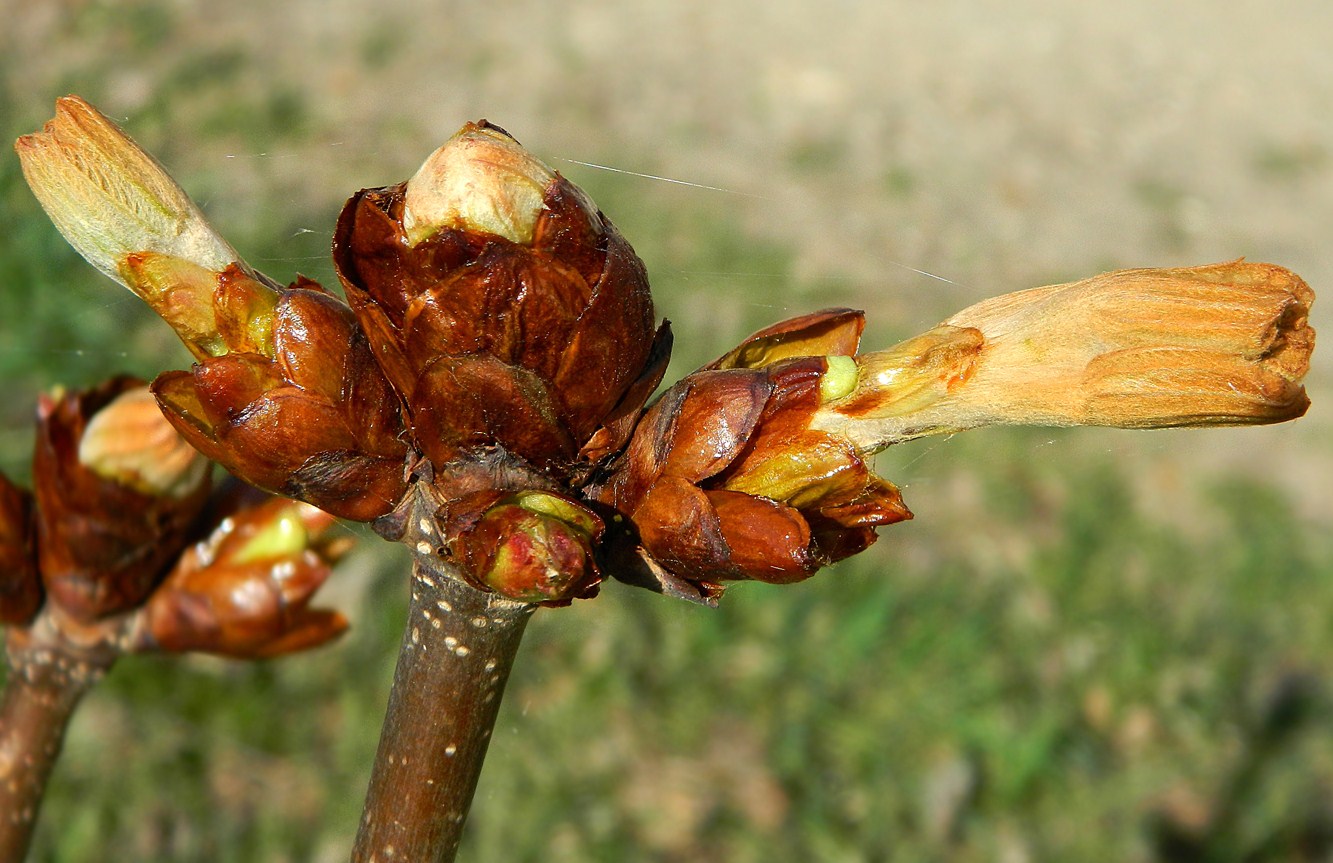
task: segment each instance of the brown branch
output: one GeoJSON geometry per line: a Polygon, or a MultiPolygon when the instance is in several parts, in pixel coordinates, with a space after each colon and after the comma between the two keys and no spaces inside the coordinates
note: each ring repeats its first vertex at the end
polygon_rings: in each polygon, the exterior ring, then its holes
{"type": "Polygon", "coordinates": [[[509,601],[465,585],[434,555],[418,555],[414,564],[412,601],[366,804],[352,859],[358,862],[402,860],[424,863],[454,860],[510,670],[528,620],[536,606],[509,601]]]}
{"type": "Polygon", "coordinates": [[[60,752],[68,724],[81,697],[108,671],[118,652],[101,641],[82,648],[62,642],[62,637],[54,637],[49,618],[42,616],[28,629],[11,628],[6,641],[10,675],[0,708],[0,860],[21,861],[26,856],[48,780],[60,752]]]}

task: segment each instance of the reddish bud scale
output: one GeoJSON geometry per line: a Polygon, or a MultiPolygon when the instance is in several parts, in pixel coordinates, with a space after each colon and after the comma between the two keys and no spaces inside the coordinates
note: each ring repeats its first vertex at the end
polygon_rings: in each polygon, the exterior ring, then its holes
{"type": "Polygon", "coordinates": [[[0,624],[26,624],[36,613],[42,601],[42,591],[36,565],[34,517],[31,494],[10,482],[4,475],[0,473],[0,624]]]}
{"type": "Polygon", "coordinates": [[[567,477],[622,446],[636,414],[665,370],[670,336],[664,324],[654,340],[654,314],[643,266],[628,244],[600,213],[591,214],[581,193],[558,175],[547,188],[530,247],[490,234],[448,226],[412,247],[403,228],[403,185],[361,192],[348,203],[339,221],[334,246],[335,260],[349,299],[387,375],[406,401],[414,438],[426,456],[439,468],[481,448],[497,446],[547,473],[567,477]]]}
{"type": "Polygon", "coordinates": [[[862,550],[875,540],[875,528],[911,517],[895,487],[874,475],[847,440],[808,428],[820,401],[820,381],[829,367],[824,355],[847,355],[855,350],[861,327],[860,313],[835,310],[802,317],[761,331],[721,359],[670,388],[646,413],[610,480],[600,489],[599,499],[629,516],[640,544],[637,580],[653,582],[666,591],[709,600],[721,593],[724,581],[746,579],[783,583],[804,579],[825,565],[862,550]]]}
{"type": "Polygon", "coordinates": [[[334,611],[308,608],[312,596],[330,575],[330,567],[346,546],[330,543],[321,535],[335,523],[328,514],[288,500],[270,499],[261,505],[242,508],[223,521],[210,538],[188,550],[145,606],[146,624],[152,648],[171,652],[200,651],[241,658],[263,658],[310,648],[331,640],[347,629],[347,619],[334,611]]]}
{"type": "Polygon", "coordinates": [[[218,326],[232,350],[220,356],[202,358],[191,370],[159,375],[152,388],[169,420],[192,445],[245,480],[273,492],[306,501],[344,518],[369,521],[392,509],[404,494],[403,465],[406,453],[397,399],[375,362],[350,310],[316,283],[303,278],[266,301],[263,287],[234,266],[220,274],[213,304],[218,326]]]}
{"type": "Polygon", "coordinates": [[[100,476],[79,461],[79,445],[85,426],[97,411],[121,394],[143,383],[127,378],[117,378],[90,391],[41,400],[33,468],[37,509],[39,565],[48,596],[74,618],[87,622],[139,605],[156,585],[185,541],[184,536],[208,497],[206,474],[194,490],[183,496],[146,494],[100,476]]]}
{"type": "Polygon", "coordinates": [[[306,608],[312,595],[328,576],[331,564],[351,545],[347,538],[328,535],[336,518],[308,504],[276,498],[233,480],[210,494],[209,466],[174,433],[140,382],[121,377],[90,391],[42,399],[34,471],[38,491],[35,501],[0,476],[0,621],[27,626],[23,633],[56,644],[117,655],[128,650],[204,651],[251,659],[320,645],[346,629],[346,621],[336,613],[306,608]],[[52,605],[33,622],[42,598],[42,580],[52,605]],[[192,541],[212,525],[213,533],[202,542],[192,541]],[[34,540],[39,538],[40,560],[34,560],[34,540]]]}
{"type": "Polygon", "coordinates": [[[414,471],[421,493],[378,524],[382,534],[396,537],[424,516],[438,527],[438,552],[472,586],[523,602],[559,605],[594,594],[601,577],[595,559],[604,530],[602,520],[577,501],[578,490],[607,457],[622,449],[669,359],[670,337],[666,324],[654,331],[654,312],[643,266],[627,242],[578,189],[527,155],[502,131],[487,126],[468,126],[433,156],[410,183],[358,193],[347,203],[333,240],[335,263],[349,299],[385,373],[404,401],[412,440],[424,459],[414,471]]]}
{"type": "Polygon", "coordinates": [[[437,520],[444,537],[443,555],[476,587],[519,601],[564,606],[574,599],[595,597],[601,576],[593,553],[605,530],[601,518],[569,497],[543,492],[511,493],[489,490],[465,496],[442,507],[437,520]]]}

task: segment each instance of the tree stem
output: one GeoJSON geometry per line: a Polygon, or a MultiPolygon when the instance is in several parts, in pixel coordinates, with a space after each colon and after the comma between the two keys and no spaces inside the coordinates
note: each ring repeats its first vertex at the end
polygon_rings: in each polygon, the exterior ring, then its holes
{"type": "Polygon", "coordinates": [[[32,630],[11,628],[6,643],[10,672],[0,709],[0,861],[22,861],[27,854],[48,780],[63,745],[66,729],[82,696],[104,675],[116,656],[104,648],[85,650],[65,648],[42,636],[46,622],[41,618],[32,630]]]}
{"type": "Polygon", "coordinates": [[[412,600],[364,812],[352,859],[356,863],[411,861],[417,863],[454,860],[510,670],[527,623],[536,606],[513,602],[465,585],[434,555],[417,555],[414,563],[412,600]]]}

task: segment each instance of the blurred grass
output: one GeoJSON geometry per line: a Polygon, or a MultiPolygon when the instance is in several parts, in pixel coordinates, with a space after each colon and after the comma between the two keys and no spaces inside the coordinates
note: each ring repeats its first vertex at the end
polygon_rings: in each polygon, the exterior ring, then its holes
{"type": "MultiPolygon", "coordinates": [[[[908,446],[880,457],[883,473],[903,484],[920,520],[888,529],[876,549],[797,587],[737,586],[715,612],[610,585],[599,600],[536,616],[514,674],[462,854],[472,861],[665,861],[1172,860],[1162,839],[1164,824],[1187,832],[1199,812],[1226,811],[1226,789],[1244,779],[1244,804],[1207,860],[1303,860],[1298,839],[1325,825],[1333,783],[1329,659],[1333,652],[1333,542],[1276,487],[1246,476],[1186,475],[1173,485],[1156,475],[1162,438],[1001,430],[908,446]],[[1278,746],[1255,742],[1289,680],[1312,681],[1311,716],[1278,746]]],[[[82,707],[52,786],[33,860],[316,861],[344,859],[357,823],[405,610],[402,556],[368,536],[330,595],[355,616],[354,632],[333,648],[271,664],[137,658],[123,661],[82,707]]],[[[12,395],[0,408],[0,469],[23,476],[34,392],[57,382],[83,386],[112,370],[149,375],[187,362],[184,352],[134,299],[84,266],[36,211],[12,157],[0,159],[0,374],[12,395]]],[[[721,352],[741,334],[846,293],[836,273],[812,279],[783,245],[736,226],[711,198],[595,173],[578,176],[650,263],[660,306],[676,322],[674,377],[721,352]]],[[[198,141],[234,140],[237,153],[308,152],[320,118],[294,81],[269,79],[237,48],[156,51],[141,71],[152,84],[126,125],[169,165],[186,164],[198,141]]],[[[282,278],[299,269],[330,284],[326,240],[345,189],[305,183],[303,160],[239,159],[182,178],[252,262],[282,278]]],[[[74,88],[98,102],[102,75],[119,57],[178,40],[189,23],[167,3],[79,5],[64,35],[94,43],[39,100],[13,86],[0,87],[0,129],[9,139],[41,124],[54,94],[74,88]]],[[[793,171],[835,173],[841,155],[819,140],[791,149],[793,171]]],[[[1183,241],[1158,185],[1131,189],[1161,211],[1162,245],[1183,241]]],[[[384,65],[397,37],[387,26],[364,35],[366,69],[384,65]]],[[[891,202],[924,193],[906,166],[886,172],[883,191],[891,202]]],[[[1255,171],[1287,173],[1297,156],[1254,156],[1255,171]]],[[[876,322],[881,342],[920,322],[876,322]]],[[[651,165],[652,153],[630,153],[625,164],[651,165]]],[[[1301,172],[1323,164],[1300,153],[1301,172]]]]}
{"type": "MultiPolygon", "coordinates": [[[[717,611],[686,607],[612,584],[597,601],[537,616],[516,670],[475,807],[465,860],[994,860],[1019,852],[1037,860],[1147,859],[1146,819],[1175,792],[1210,798],[1244,754],[1243,733],[1279,681],[1298,671],[1327,686],[1330,548],[1300,532],[1288,507],[1260,485],[1240,483],[1216,488],[1200,517],[1209,527],[1189,541],[1135,510],[1130,480],[1106,461],[1076,472],[1014,469],[1028,449],[1024,442],[992,442],[987,451],[1006,467],[988,474],[981,459],[960,463],[969,480],[1005,485],[1009,504],[987,529],[1027,536],[1024,566],[996,559],[979,568],[970,549],[902,527],[861,559],[789,589],[739,585],[717,611]]],[[[355,826],[404,610],[400,573],[389,568],[367,580],[354,634],[333,649],[268,665],[134,659],[123,661],[84,707],[47,803],[38,860],[178,860],[334,860],[344,853],[355,826]]],[[[1271,764],[1241,831],[1248,843],[1290,824],[1333,777],[1328,704],[1320,698],[1316,728],[1271,764]]]]}

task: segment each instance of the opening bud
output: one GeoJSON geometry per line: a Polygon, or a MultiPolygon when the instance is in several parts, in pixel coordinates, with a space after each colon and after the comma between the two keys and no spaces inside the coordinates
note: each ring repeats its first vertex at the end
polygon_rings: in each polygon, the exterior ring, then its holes
{"type": "Polygon", "coordinates": [[[40,398],[33,466],[40,573],[50,601],[79,622],[88,623],[140,605],[187,542],[190,530],[207,499],[210,486],[210,467],[171,428],[138,380],[120,377],[83,392],[66,392],[40,398]]]}
{"type": "Polygon", "coordinates": [[[669,327],[656,327],[646,271],[630,246],[579,189],[523,151],[506,133],[484,123],[468,125],[435,153],[409,182],[358,192],[344,207],[334,237],[334,260],[350,303],[381,367],[405,404],[410,436],[443,477],[446,464],[500,450],[561,482],[588,469],[623,446],[638,412],[661,378],[669,355],[669,327]]]}
{"type": "Polygon", "coordinates": [[[555,172],[531,155],[505,131],[485,122],[468,124],[431,155],[406,186],[403,211],[403,227],[410,244],[414,246],[446,227],[497,235],[523,245],[531,245],[547,188],[556,178],[555,172]]]}
{"type": "Polygon", "coordinates": [[[209,469],[209,462],[181,437],[163,415],[147,386],[139,386],[124,392],[94,414],[86,426],[78,446],[78,461],[100,477],[148,495],[183,498],[194,493],[200,486],[209,469]]]}
{"type": "Polygon", "coordinates": [[[631,556],[616,548],[616,577],[672,595],[713,605],[728,581],[746,579],[788,584],[809,577],[823,566],[860,551],[875,541],[875,528],[912,518],[897,489],[877,475],[849,442],[809,426],[820,405],[853,392],[860,378],[854,354],[864,325],[862,313],[847,309],[828,309],[780,322],[751,336],[715,362],[683,379],[661,396],[641,420],[625,454],[597,498],[628,516],[638,547],[631,556]]]}
{"type": "Polygon", "coordinates": [[[55,116],[41,131],[20,137],[15,144],[27,182],[56,227],[86,260],[110,277],[125,285],[122,263],[127,254],[149,250],[189,261],[209,270],[219,271],[240,257],[208,224],[201,211],[152,156],[145,152],[116,125],[80,97],[70,95],[57,100],[55,116]]]}
{"type": "Polygon", "coordinates": [[[324,536],[335,520],[308,504],[271,497],[261,504],[244,507],[226,518],[206,541],[191,546],[147,602],[133,641],[137,650],[200,651],[241,658],[263,658],[306,649],[325,643],[345,631],[348,621],[335,611],[308,607],[313,597],[329,576],[332,564],[346,551],[347,543],[329,542],[324,536]]]}
{"type": "Polygon", "coordinates": [[[1300,380],[1308,369],[1316,335],[1307,320],[1314,294],[1300,277],[1276,265],[1236,261],[1191,268],[1122,270],[1067,284],[1033,289],[986,300],[955,315],[933,330],[890,349],[857,357],[859,380],[851,394],[822,406],[812,425],[847,437],[866,451],[928,434],[945,433],[991,424],[1092,425],[1138,428],[1276,423],[1301,416],[1310,404],[1300,380]]]}

